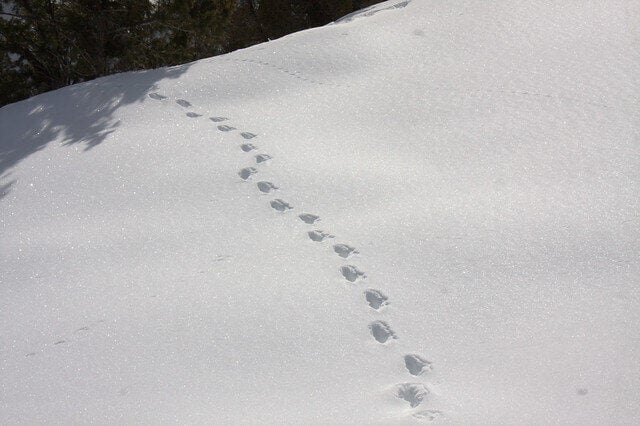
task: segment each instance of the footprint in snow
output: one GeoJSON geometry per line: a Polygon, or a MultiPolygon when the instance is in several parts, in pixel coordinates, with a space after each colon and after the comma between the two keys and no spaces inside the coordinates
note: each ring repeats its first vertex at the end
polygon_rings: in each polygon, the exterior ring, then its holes
{"type": "Polygon", "coordinates": [[[408,1],[403,1],[396,4],[386,9],[398,9],[406,7],[410,2],[410,1],[406,0],[408,1]]]}
{"type": "Polygon", "coordinates": [[[241,150],[245,152],[249,152],[256,149],[256,148],[253,144],[247,143],[240,145],[241,150]]]}
{"type": "Polygon", "coordinates": [[[258,135],[248,132],[242,132],[240,135],[245,139],[251,139],[257,136],[258,135]]]}
{"type": "Polygon", "coordinates": [[[386,343],[390,339],[397,339],[397,336],[387,323],[383,321],[378,320],[369,324],[369,328],[374,338],[380,343],[386,343]]]}
{"type": "Polygon", "coordinates": [[[210,117],[210,120],[214,122],[222,122],[228,120],[228,118],[224,117],[210,117]]]}
{"type": "Polygon", "coordinates": [[[366,300],[371,308],[378,310],[388,304],[388,297],[381,292],[377,290],[373,289],[368,289],[364,292],[366,300]]]}
{"type": "Polygon", "coordinates": [[[358,253],[355,248],[345,244],[337,244],[333,246],[334,252],[338,254],[339,256],[343,258],[347,258],[352,254],[358,254],[358,253]]]}
{"type": "Polygon", "coordinates": [[[432,363],[427,360],[423,357],[419,355],[415,354],[409,354],[404,356],[405,364],[407,369],[411,375],[418,376],[427,371],[432,370],[432,363]]]}
{"type": "Polygon", "coordinates": [[[437,410],[424,410],[422,411],[414,412],[413,417],[419,420],[426,421],[434,421],[443,416],[442,412],[441,412],[437,410]]]}
{"type": "Polygon", "coordinates": [[[398,385],[396,389],[396,397],[407,401],[412,408],[419,406],[430,392],[426,386],[422,384],[418,383],[403,383],[398,385]]]}
{"type": "Polygon", "coordinates": [[[160,93],[155,92],[153,93],[148,94],[149,97],[155,100],[162,100],[167,98],[168,97],[158,94],[160,93]]]}
{"type": "Polygon", "coordinates": [[[231,126],[225,125],[220,125],[216,127],[221,131],[226,132],[228,132],[234,130],[236,130],[237,129],[231,126]]]}
{"type": "Polygon", "coordinates": [[[320,218],[319,216],[307,213],[303,213],[298,216],[302,221],[308,224],[312,224],[319,220],[320,218]]]}
{"type": "Polygon", "coordinates": [[[264,193],[269,193],[274,190],[278,189],[273,183],[265,181],[257,182],[257,186],[260,191],[264,193]]]}
{"type": "Polygon", "coordinates": [[[351,282],[355,282],[359,278],[364,278],[366,277],[365,273],[359,270],[356,266],[352,265],[346,265],[341,267],[340,271],[343,276],[347,281],[351,282]]]}
{"type": "Polygon", "coordinates": [[[193,105],[191,103],[183,99],[179,99],[175,101],[177,102],[176,103],[181,106],[185,108],[189,108],[193,105]]]}
{"type": "Polygon", "coordinates": [[[256,169],[252,167],[246,167],[248,168],[244,168],[238,172],[238,174],[243,180],[247,180],[248,179],[253,175],[257,173],[256,169]]]}
{"type": "Polygon", "coordinates": [[[257,164],[263,163],[271,159],[272,157],[267,154],[259,154],[255,156],[255,160],[257,164]]]}
{"type": "Polygon", "coordinates": [[[333,238],[334,236],[321,230],[316,230],[312,231],[309,231],[308,234],[309,238],[313,241],[317,242],[321,242],[326,239],[329,238],[333,238]]]}
{"type": "Polygon", "coordinates": [[[198,114],[194,112],[187,112],[186,115],[187,117],[194,118],[200,117],[203,115],[199,114],[198,114]]]}
{"type": "Polygon", "coordinates": [[[287,210],[289,210],[293,208],[286,202],[280,199],[276,199],[270,202],[271,207],[278,211],[283,212],[287,210]]]}

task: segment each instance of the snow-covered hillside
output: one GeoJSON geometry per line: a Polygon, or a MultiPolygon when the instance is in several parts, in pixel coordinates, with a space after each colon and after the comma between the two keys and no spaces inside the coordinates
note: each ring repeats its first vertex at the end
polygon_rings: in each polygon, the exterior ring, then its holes
{"type": "Polygon", "coordinates": [[[58,423],[346,424],[434,422],[444,424],[640,424],[640,4],[636,1],[412,1],[384,3],[338,22],[233,53],[172,68],[117,75],[52,92],[0,109],[0,424],[58,423]]]}

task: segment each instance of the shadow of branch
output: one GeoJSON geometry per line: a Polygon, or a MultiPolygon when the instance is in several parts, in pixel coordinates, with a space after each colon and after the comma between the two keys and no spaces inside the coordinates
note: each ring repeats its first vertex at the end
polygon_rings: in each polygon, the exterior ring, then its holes
{"type": "Polygon", "coordinates": [[[7,195],[17,180],[9,180],[12,169],[23,160],[54,142],[66,146],[82,144],[87,151],[105,142],[108,135],[115,131],[120,124],[113,114],[122,106],[140,101],[157,88],[158,81],[177,78],[187,71],[191,64],[179,66],[145,71],[131,72],[109,76],[39,95],[29,99],[0,108],[0,200],[7,195]]]}

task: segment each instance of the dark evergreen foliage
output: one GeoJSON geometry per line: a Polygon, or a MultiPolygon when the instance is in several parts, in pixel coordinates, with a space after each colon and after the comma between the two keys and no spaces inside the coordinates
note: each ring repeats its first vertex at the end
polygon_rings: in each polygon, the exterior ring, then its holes
{"type": "Polygon", "coordinates": [[[296,31],[325,24],[358,9],[379,2],[368,0],[160,0],[153,2],[149,0],[0,0],[1,11],[0,24],[0,106],[46,91],[113,73],[178,64],[226,52],[283,36],[296,31]]]}

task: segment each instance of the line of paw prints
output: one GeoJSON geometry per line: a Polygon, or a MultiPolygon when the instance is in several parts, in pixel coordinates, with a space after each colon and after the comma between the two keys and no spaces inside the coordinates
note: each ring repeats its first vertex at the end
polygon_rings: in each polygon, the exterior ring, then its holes
{"type": "Polygon", "coordinates": [[[303,81],[307,83],[323,86],[344,87],[341,84],[333,83],[317,80],[310,78],[299,71],[293,70],[286,67],[255,59],[245,58],[240,59],[232,58],[219,58],[220,60],[228,62],[243,63],[248,63],[264,67],[271,68],[288,75],[299,80],[303,81]]]}
{"type": "MultiPolygon", "coordinates": [[[[523,97],[533,99],[545,99],[569,102],[581,105],[588,105],[606,109],[615,109],[615,108],[603,102],[587,100],[556,94],[552,94],[534,90],[513,90],[494,88],[481,88],[473,90],[461,90],[454,87],[444,86],[433,86],[431,90],[442,92],[464,94],[469,95],[476,94],[489,95],[496,94],[523,97]]],[[[241,63],[249,63],[270,68],[275,69],[297,79],[313,84],[337,87],[345,87],[345,85],[337,83],[332,83],[311,79],[300,72],[264,61],[250,58],[217,58],[223,61],[241,63]]],[[[370,16],[375,13],[385,10],[396,9],[404,7],[410,2],[404,1],[384,9],[376,10],[362,16],[370,16]]],[[[419,34],[422,30],[417,30],[419,34]]]]}
{"type": "MultiPolygon", "coordinates": [[[[241,140],[239,148],[242,152],[253,155],[253,163],[239,170],[237,174],[242,181],[249,182],[256,180],[256,189],[263,194],[272,194],[278,191],[279,187],[271,181],[255,179],[259,172],[260,166],[272,160],[271,155],[264,153],[253,154],[260,149],[254,140],[259,136],[253,132],[241,131],[229,124],[223,124],[230,119],[220,116],[213,116],[208,119],[213,122],[219,131],[227,133],[238,130],[241,140]]],[[[366,281],[367,274],[351,262],[352,258],[360,254],[356,247],[349,244],[336,242],[332,247],[334,253],[340,258],[349,262],[339,267],[339,273],[347,283],[354,284],[366,281]]],[[[412,409],[418,407],[427,401],[431,390],[423,383],[406,382],[397,384],[394,388],[394,393],[396,397],[407,402],[412,409]]],[[[383,345],[388,345],[399,338],[388,322],[376,318],[368,324],[369,332],[376,343],[383,345]]],[[[322,229],[318,229],[317,225],[321,220],[320,216],[312,213],[302,212],[297,215],[298,219],[308,225],[312,225],[314,229],[307,231],[308,238],[314,243],[323,243],[336,238],[333,234],[322,229]]],[[[404,355],[404,362],[407,372],[414,377],[422,376],[432,370],[432,363],[420,354],[411,353],[404,355]]],[[[382,312],[390,304],[389,297],[380,290],[371,288],[363,289],[363,298],[369,308],[378,314],[382,312]]],[[[411,413],[416,419],[432,421],[442,416],[440,410],[416,410],[411,413]]],[[[280,198],[274,198],[268,203],[277,213],[285,213],[295,208],[290,203],[280,198]]],[[[192,108],[192,104],[184,99],[174,101],[183,108],[192,108]]],[[[150,93],[149,97],[156,100],[165,100],[166,97],[157,93],[150,93]]],[[[190,111],[185,114],[191,118],[198,118],[204,115],[190,111]]]]}

